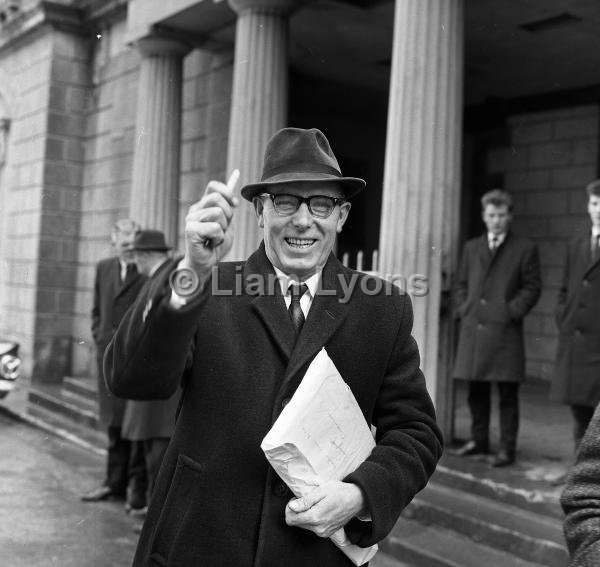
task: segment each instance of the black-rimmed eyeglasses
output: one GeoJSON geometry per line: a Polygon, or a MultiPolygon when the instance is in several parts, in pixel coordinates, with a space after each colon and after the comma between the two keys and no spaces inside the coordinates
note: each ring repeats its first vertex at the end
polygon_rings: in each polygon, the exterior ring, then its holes
{"type": "Polygon", "coordinates": [[[282,216],[288,216],[294,214],[299,208],[302,203],[306,203],[309,211],[312,216],[323,219],[329,217],[332,213],[335,207],[344,203],[346,199],[320,195],[315,195],[308,197],[301,197],[296,195],[286,194],[272,194],[262,193],[260,197],[269,197],[272,201],[275,212],[282,216]]]}

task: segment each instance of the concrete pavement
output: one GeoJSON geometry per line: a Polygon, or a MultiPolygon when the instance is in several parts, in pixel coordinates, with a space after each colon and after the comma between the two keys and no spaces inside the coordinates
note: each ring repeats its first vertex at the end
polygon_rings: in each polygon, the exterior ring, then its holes
{"type": "Polygon", "coordinates": [[[103,458],[43,431],[11,418],[0,412],[0,561],[3,567],[45,567],[53,565],[64,567],[130,567],[138,537],[134,532],[135,520],[126,515],[122,502],[83,503],[79,500],[80,494],[100,483],[104,466],[103,458]]]}

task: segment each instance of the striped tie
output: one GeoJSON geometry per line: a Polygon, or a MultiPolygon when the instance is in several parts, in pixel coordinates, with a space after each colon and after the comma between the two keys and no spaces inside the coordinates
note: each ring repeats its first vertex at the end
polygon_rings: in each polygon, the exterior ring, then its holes
{"type": "Polygon", "coordinates": [[[301,308],[300,301],[301,298],[308,289],[306,284],[293,284],[290,286],[291,300],[290,305],[288,310],[296,332],[296,336],[298,336],[305,320],[305,318],[301,308]]]}

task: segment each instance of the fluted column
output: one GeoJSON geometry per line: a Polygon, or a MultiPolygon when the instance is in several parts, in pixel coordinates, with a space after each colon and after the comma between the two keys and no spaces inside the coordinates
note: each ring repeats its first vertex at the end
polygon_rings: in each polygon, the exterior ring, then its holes
{"type": "Polygon", "coordinates": [[[174,246],[177,242],[178,204],[179,192],[182,73],[183,56],[190,50],[189,46],[179,41],[164,37],[148,37],[138,41],[137,45],[142,56],[138,88],[136,131],[132,185],[130,204],[130,216],[141,224],[143,228],[150,228],[164,231],[168,243],[174,246]]]}
{"type": "Polygon", "coordinates": [[[428,294],[422,297],[413,297],[414,317],[414,334],[421,351],[421,364],[431,396],[439,402],[447,398],[447,392],[440,398],[441,383],[437,379],[447,370],[439,365],[440,311],[442,289],[448,286],[455,263],[458,214],[460,195],[460,156],[462,121],[463,41],[463,0],[396,0],[395,16],[380,239],[380,271],[384,274],[401,274],[408,280],[411,275],[424,275],[428,281],[428,294]]]}
{"type": "MultiPolygon", "coordinates": [[[[229,0],[230,5],[238,14],[236,29],[232,98],[228,145],[227,176],[235,168],[240,169],[241,177],[237,190],[246,183],[259,181],[261,175],[264,151],[268,140],[276,131],[286,125],[288,94],[288,20],[290,12],[298,5],[298,0],[229,0]]],[[[261,238],[252,206],[241,198],[241,202],[234,221],[234,243],[228,259],[245,259],[255,248],[261,238]]]]}

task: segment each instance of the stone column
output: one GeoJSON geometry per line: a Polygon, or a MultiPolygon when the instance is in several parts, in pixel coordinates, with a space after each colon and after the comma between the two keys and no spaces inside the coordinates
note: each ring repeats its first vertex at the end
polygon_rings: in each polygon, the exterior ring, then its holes
{"type": "MultiPolygon", "coordinates": [[[[236,168],[240,169],[241,175],[238,189],[247,183],[259,181],[261,175],[264,151],[268,139],[279,129],[286,125],[288,93],[288,18],[292,10],[299,4],[298,0],[229,0],[229,4],[238,14],[236,33],[231,110],[226,177],[236,168]]],[[[234,243],[228,259],[244,259],[255,249],[260,237],[256,219],[252,206],[240,198],[241,202],[234,221],[234,243]]]]}
{"type": "Polygon", "coordinates": [[[147,37],[136,42],[142,56],[139,76],[134,159],[130,208],[130,216],[141,224],[143,228],[150,228],[164,231],[168,243],[174,247],[177,243],[177,228],[180,168],[182,69],[183,57],[191,49],[188,45],[169,37],[147,37]]]}
{"type": "Polygon", "coordinates": [[[460,154],[462,126],[463,38],[463,0],[396,0],[395,15],[380,240],[380,270],[382,274],[401,274],[408,280],[407,287],[411,287],[410,277],[421,274],[427,278],[428,293],[421,297],[413,296],[414,320],[414,335],[421,351],[421,364],[429,390],[438,407],[452,395],[446,389],[447,362],[440,362],[440,312],[442,291],[450,286],[452,271],[455,265],[458,213],[460,194],[460,154]]]}

